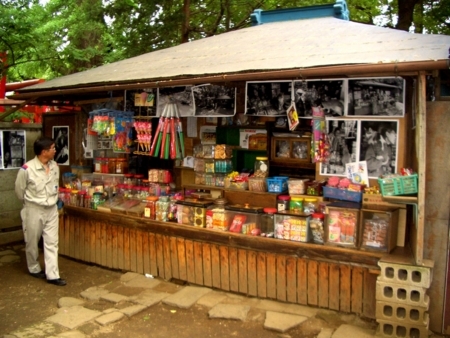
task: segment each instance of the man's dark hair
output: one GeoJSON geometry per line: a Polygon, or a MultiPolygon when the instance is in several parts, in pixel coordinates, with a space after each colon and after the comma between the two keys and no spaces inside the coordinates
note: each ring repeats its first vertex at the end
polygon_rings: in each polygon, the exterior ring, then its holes
{"type": "Polygon", "coordinates": [[[55,143],[53,139],[43,136],[45,137],[41,137],[35,140],[33,147],[35,155],[37,156],[41,155],[41,154],[43,150],[49,150],[54,143],[55,143]]]}

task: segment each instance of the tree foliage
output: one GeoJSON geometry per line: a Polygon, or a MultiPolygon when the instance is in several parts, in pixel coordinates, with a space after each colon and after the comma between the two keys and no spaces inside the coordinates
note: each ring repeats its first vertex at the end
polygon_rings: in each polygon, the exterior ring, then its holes
{"type": "MultiPolygon", "coordinates": [[[[9,81],[19,81],[32,78],[44,78],[48,79],[77,72],[186,42],[250,26],[250,14],[257,8],[268,10],[279,8],[299,7],[332,3],[334,0],[170,0],[163,1],[151,0],[144,1],[132,0],[48,0],[44,5],[37,0],[0,0],[0,52],[8,51],[8,63],[1,68],[3,74],[8,74],[9,81]]],[[[367,24],[375,24],[402,30],[412,30],[416,33],[450,34],[450,0],[347,0],[351,20],[367,24]]]]}

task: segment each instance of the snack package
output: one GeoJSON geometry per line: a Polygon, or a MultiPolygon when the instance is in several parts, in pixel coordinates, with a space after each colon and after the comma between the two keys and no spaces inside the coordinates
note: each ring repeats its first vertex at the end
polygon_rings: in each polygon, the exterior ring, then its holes
{"type": "Polygon", "coordinates": [[[246,216],[245,215],[237,214],[239,215],[235,215],[232,222],[230,227],[229,230],[231,232],[241,233],[242,227],[246,220],[246,216]]]}

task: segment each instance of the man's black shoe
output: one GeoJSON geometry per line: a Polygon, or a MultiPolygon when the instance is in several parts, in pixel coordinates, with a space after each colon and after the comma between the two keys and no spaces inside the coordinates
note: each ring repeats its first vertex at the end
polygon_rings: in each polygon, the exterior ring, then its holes
{"type": "Polygon", "coordinates": [[[37,278],[42,279],[46,279],[46,277],[45,272],[41,271],[37,273],[30,273],[31,276],[37,278]]]}
{"type": "Polygon", "coordinates": [[[48,283],[59,286],[65,286],[67,284],[65,280],[60,278],[56,279],[51,279],[47,280],[48,283]]]}

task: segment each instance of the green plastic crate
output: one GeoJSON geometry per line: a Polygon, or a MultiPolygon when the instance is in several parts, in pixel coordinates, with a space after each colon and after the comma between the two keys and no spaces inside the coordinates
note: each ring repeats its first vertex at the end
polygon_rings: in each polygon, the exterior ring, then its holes
{"type": "Polygon", "coordinates": [[[389,178],[379,178],[378,181],[383,196],[390,196],[403,195],[414,194],[418,192],[418,178],[417,174],[413,174],[413,175],[393,177],[389,178]]]}

